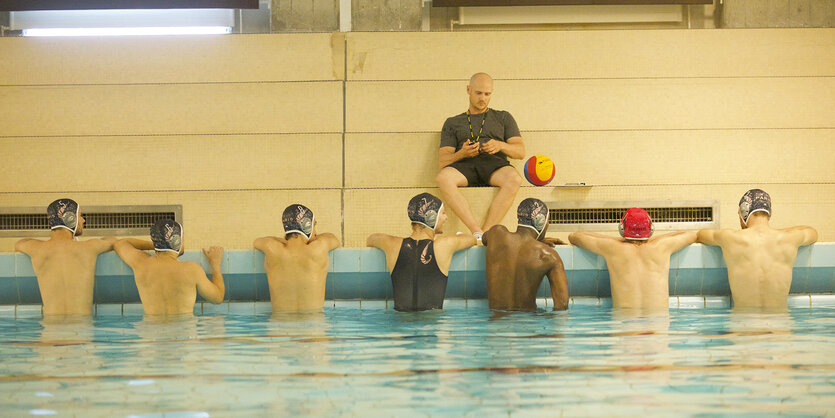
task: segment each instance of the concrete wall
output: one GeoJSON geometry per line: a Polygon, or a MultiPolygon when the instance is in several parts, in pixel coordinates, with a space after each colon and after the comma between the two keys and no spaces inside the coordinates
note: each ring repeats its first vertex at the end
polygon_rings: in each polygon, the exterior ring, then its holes
{"type": "Polygon", "coordinates": [[[835,27],[835,2],[831,0],[723,0],[720,26],[730,28],[792,28],[815,27],[835,27]]]}
{"type": "MultiPolygon", "coordinates": [[[[0,206],[41,206],[66,195],[85,205],[182,204],[189,249],[212,244],[245,250],[257,236],[281,234],[280,213],[289,203],[305,203],[317,213],[318,230],[338,233],[346,246],[361,246],[369,232],[409,233],[404,210],[408,198],[422,191],[438,192],[434,184],[440,128],[445,118],[466,109],[465,82],[474,71],[487,71],[497,79],[492,107],[514,113],[530,154],[548,154],[557,164],[556,184],[583,181],[594,188],[523,187],[516,200],[534,196],[549,201],[719,199],[721,226],[736,227],[736,202],[748,187],[764,187],[774,198],[773,225],[782,227],[803,223],[817,227],[822,241],[835,241],[835,127],[831,113],[835,105],[835,29],[765,30],[714,30],[304,34],[137,38],[0,39],[0,108],[0,206]]],[[[484,216],[494,188],[465,189],[477,219],[484,216]]],[[[1,238],[0,251],[12,251],[14,238],[1,238]]],[[[465,230],[453,215],[446,231],[465,230]]],[[[502,222],[514,225],[512,211],[502,222]]]]}
{"type": "Polygon", "coordinates": [[[339,0],[272,0],[271,12],[272,16],[272,32],[331,32],[339,29],[339,0]]]}

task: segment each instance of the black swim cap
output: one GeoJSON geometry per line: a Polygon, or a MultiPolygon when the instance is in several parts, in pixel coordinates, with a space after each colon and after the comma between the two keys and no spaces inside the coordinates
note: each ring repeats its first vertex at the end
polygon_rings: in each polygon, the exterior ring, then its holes
{"type": "Polygon", "coordinates": [[[283,226],[285,230],[285,234],[295,233],[299,233],[303,235],[309,240],[312,234],[314,223],[314,214],[310,209],[300,204],[294,204],[287,207],[284,211],[282,217],[283,226]]]}
{"type": "Polygon", "coordinates": [[[439,215],[443,206],[442,200],[429,193],[422,193],[410,199],[407,209],[408,216],[411,222],[420,224],[434,230],[436,228],[439,215]]]}
{"type": "Polygon", "coordinates": [[[527,198],[520,203],[517,210],[517,220],[519,226],[531,228],[537,232],[538,239],[548,222],[548,209],[544,202],[535,198],[527,198]]]}
{"type": "Polygon", "coordinates": [[[65,198],[63,199],[59,199],[51,203],[47,209],[47,216],[49,227],[53,230],[59,228],[69,229],[74,235],[76,232],[80,215],[80,207],[74,200],[65,198]]]}
{"type": "Polygon", "coordinates": [[[170,219],[158,219],[150,229],[150,234],[156,251],[165,251],[174,252],[179,254],[182,249],[183,227],[177,222],[170,219]]]}
{"type": "Polygon", "coordinates": [[[739,214],[744,224],[747,225],[747,221],[751,214],[760,211],[766,212],[770,218],[771,212],[771,200],[769,194],[760,189],[751,189],[743,195],[739,203],[739,214]]]}

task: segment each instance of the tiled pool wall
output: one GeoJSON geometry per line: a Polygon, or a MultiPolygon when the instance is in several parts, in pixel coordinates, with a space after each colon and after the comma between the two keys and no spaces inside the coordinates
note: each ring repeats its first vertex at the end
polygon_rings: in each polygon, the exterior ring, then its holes
{"type": "MultiPolygon", "coordinates": [[[[330,252],[330,265],[326,288],[326,306],[391,307],[392,287],[382,251],[368,248],[341,248],[330,252]]],[[[672,306],[728,306],[730,293],[726,267],[719,247],[694,244],[674,253],[671,258],[669,285],[672,306]]],[[[217,306],[198,300],[197,312],[230,311],[236,306],[245,311],[269,308],[269,296],[263,253],[253,250],[230,250],[225,252],[222,268],[226,286],[226,303],[217,306]],[[250,302],[242,304],[227,302],[250,302]]],[[[555,248],[564,261],[572,303],[610,304],[609,272],[602,257],[573,246],[560,246],[555,248]]],[[[835,292],[835,243],[818,243],[800,249],[795,263],[790,298],[793,305],[811,303],[810,295],[821,296],[835,292]]],[[[476,306],[486,303],[485,264],[485,247],[476,247],[455,253],[450,267],[446,306],[476,306]]],[[[6,305],[3,310],[40,310],[41,298],[29,256],[18,253],[0,253],[0,305],[6,305]]],[[[114,252],[100,255],[96,267],[94,302],[100,309],[114,310],[135,309],[128,306],[140,302],[132,271],[114,252]]],[[[201,251],[188,251],[180,259],[199,262],[206,271],[211,271],[201,251]]],[[[548,306],[550,293],[547,279],[543,281],[538,293],[540,306],[548,306]]]]}

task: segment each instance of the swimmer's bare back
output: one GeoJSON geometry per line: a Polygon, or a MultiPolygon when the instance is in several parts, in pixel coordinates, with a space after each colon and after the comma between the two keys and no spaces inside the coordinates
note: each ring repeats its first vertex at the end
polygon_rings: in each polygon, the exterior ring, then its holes
{"type": "Polygon", "coordinates": [[[548,277],[555,310],[567,310],[568,302],[567,280],[562,260],[552,247],[536,239],[535,233],[524,228],[511,232],[502,225],[496,225],[484,234],[482,242],[486,249],[486,275],[488,302],[491,309],[536,311],[536,294],[544,276],[548,277]]]}
{"type": "Polygon", "coordinates": [[[90,315],[93,301],[94,275],[97,256],[102,253],[111,250],[115,239],[111,237],[81,241],[74,241],[71,232],[64,230],[53,230],[50,240],[23,239],[16,244],[15,249],[30,256],[43,302],[43,314],[48,315],[79,314],[90,315]]]}
{"type": "Polygon", "coordinates": [[[719,230],[703,230],[699,232],[699,242],[710,245],[720,245],[728,270],[729,283],[734,307],[786,307],[793,277],[793,267],[799,246],[811,244],[817,240],[817,231],[807,225],[784,229],[772,229],[759,217],[753,217],[758,223],[753,220],[749,221],[749,227],[742,230],[723,229],[719,230]]]}
{"type": "Polygon", "coordinates": [[[287,312],[321,310],[324,305],[329,256],[330,251],[339,247],[340,242],[332,233],[316,234],[309,242],[301,234],[295,234],[289,239],[274,237],[259,238],[253,243],[254,247],[265,254],[265,268],[267,275],[273,312],[287,312]]]}

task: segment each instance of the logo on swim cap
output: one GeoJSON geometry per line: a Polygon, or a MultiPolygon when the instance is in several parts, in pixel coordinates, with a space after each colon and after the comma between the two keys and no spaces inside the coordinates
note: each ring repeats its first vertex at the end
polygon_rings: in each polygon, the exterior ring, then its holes
{"type": "Polygon", "coordinates": [[[75,235],[77,228],[80,209],[79,205],[71,199],[58,199],[50,204],[47,209],[47,218],[50,229],[62,228],[70,230],[75,235]]]}
{"type": "Polygon", "coordinates": [[[312,210],[300,204],[294,204],[287,207],[284,211],[282,217],[283,226],[285,230],[285,234],[295,233],[299,233],[303,235],[309,240],[312,234],[315,218],[312,210]]]}
{"type": "Polygon", "coordinates": [[[175,221],[170,219],[158,219],[151,228],[150,233],[153,244],[156,251],[164,251],[180,253],[182,249],[183,237],[183,230],[182,225],[175,221]]]}
{"type": "Polygon", "coordinates": [[[653,233],[654,229],[650,216],[644,209],[638,208],[630,208],[622,216],[619,226],[619,232],[622,237],[628,240],[648,240],[653,233]]]}
{"type": "Polygon", "coordinates": [[[751,189],[743,195],[739,203],[739,215],[742,220],[743,224],[747,225],[747,221],[751,214],[759,211],[766,212],[770,218],[771,212],[771,200],[769,194],[760,189],[751,189]]]}
{"type": "Polygon", "coordinates": [[[539,237],[547,225],[548,219],[548,209],[544,202],[538,199],[533,198],[529,198],[522,201],[517,208],[517,221],[519,226],[528,227],[534,229],[537,233],[539,237]]]}
{"type": "Polygon", "coordinates": [[[443,205],[440,199],[428,193],[422,193],[412,198],[409,202],[407,209],[408,216],[411,222],[420,224],[434,230],[437,226],[437,221],[443,205]]]}

